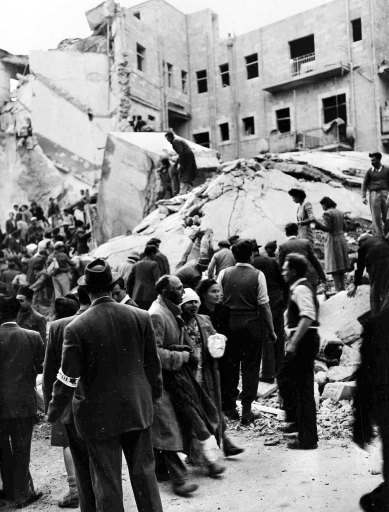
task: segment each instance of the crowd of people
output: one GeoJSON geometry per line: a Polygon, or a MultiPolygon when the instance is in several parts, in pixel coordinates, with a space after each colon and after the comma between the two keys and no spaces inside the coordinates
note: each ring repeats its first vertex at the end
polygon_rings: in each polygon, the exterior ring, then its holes
{"type": "MultiPolygon", "coordinates": [[[[271,239],[262,246],[255,240],[235,236],[220,242],[214,254],[208,250],[195,261],[183,262],[173,271],[158,238],[150,238],[141,254],[132,251],[124,262],[114,270],[104,259],[94,259],[81,270],[73,257],[84,253],[87,228],[85,221],[78,225],[69,211],[62,216],[54,200],[46,217],[37,205],[16,207],[10,215],[2,245],[0,313],[0,466],[2,485],[1,498],[21,509],[42,496],[35,490],[29,468],[32,435],[37,406],[35,387],[37,374],[42,373],[44,407],[52,426],[51,445],[62,447],[69,488],[57,505],[84,511],[123,512],[122,451],[125,457],[138,510],[148,512],[163,510],[157,481],[169,480],[176,495],[190,497],[199,488],[188,470],[188,464],[200,467],[210,478],[218,478],[226,471],[225,459],[243,454],[245,448],[236,446],[229,435],[228,420],[248,425],[258,418],[252,403],[256,400],[259,380],[278,383],[280,403],[287,417],[282,431],[296,434],[287,444],[289,449],[314,450],[318,445],[314,391],[314,360],[320,347],[318,289],[331,275],[336,292],[345,288],[345,276],[351,270],[344,230],[344,216],[330,197],[322,198],[323,219],[317,219],[303,189],[292,189],[289,193],[298,205],[296,220],[285,225],[286,241],[279,245],[271,239]],[[326,232],[324,270],[314,251],[314,229],[326,232]],[[54,319],[37,311],[46,295],[53,300],[54,319]],[[23,244],[11,250],[9,240],[21,240],[21,221],[28,224],[23,244]]],[[[361,236],[356,270],[350,296],[363,281],[365,267],[370,277],[372,314],[384,314],[389,296],[389,245],[382,232],[361,236]]],[[[384,415],[377,416],[378,403],[366,405],[366,393],[361,392],[357,403],[362,417],[385,423],[384,415]]],[[[355,437],[360,446],[367,442],[368,435],[359,424],[355,437]]],[[[194,239],[198,236],[197,219],[185,223],[194,239]]],[[[389,470],[384,471],[383,500],[389,495],[389,470]]],[[[366,350],[363,360],[371,361],[371,350],[366,350]]],[[[389,438],[384,432],[384,458],[389,438]]],[[[379,375],[386,375],[381,363],[379,375]]],[[[359,379],[367,386],[366,375],[359,379]]],[[[370,328],[365,337],[375,335],[370,328]]]]}

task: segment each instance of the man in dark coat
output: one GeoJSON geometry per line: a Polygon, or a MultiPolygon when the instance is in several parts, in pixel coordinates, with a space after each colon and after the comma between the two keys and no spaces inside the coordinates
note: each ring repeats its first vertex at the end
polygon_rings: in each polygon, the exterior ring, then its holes
{"type": "Polygon", "coordinates": [[[160,269],[160,274],[161,276],[170,274],[170,265],[167,256],[160,251],[161,240],[158,238],[153,237],[148,241],[146,245],[155,245],[157,248],[157,252],[154,257],[154,258],[158,264],[160,269]]]}
{"type": "Polygon", "coordinates": [[[178,155],[180,190],[180,194],[184,194],[190,191],[193,187],[193,183],[196,177],[197,171],[197,167],[194,153],[187,143],[182,138],[177,138],[173,132],[170,131],[165,134],[166,138],[170,143],[175,151],[178,155]]]}
{"type": "Polygon", "coordinates": [[[349,296],[354,296],[358,287],[362,284],[362,279],[365,268],[369,274],[370,288],[370,300],[371,310],[373,314],[377,313],[389,304],[389,241],[377,236],[366,235],[360,236],[359,243],[357,266],[354,276],[354,283],[348,293],[349,296]]]}
{"type": "Polygon", "coordinates": [[[18,290],[16,297],[20,304],[20,308],[16,320],[20,327],[38,332],[43,340],[44,344],[46,343],[46,321],[45,317],[36,311],[32,306],[32,304],[34,293],[32,289],[26,286],[21,286],[18,290]]]}
{"type": "Polygon", "coordinates": [[[145,248],[143,257],[139,262],[135,263],[128,278],[127,285],[127,293],[137,304],[142,309],[148,309],[157,296],[155,285],[161,275],[159,266],[155,259],[157,248],[155,245],[147,245],[145,248]]]}
{"type": "Polygon", "coordinates": [[[367,512],[389,512],[389,346],[388,342],[389,320],[389,307],[387,306],[374,315],[368,313],[359,318],[363,327],[361,351],[361,362],[356,375],[356,390],[354,398],[354,413],[353,436],[354,442],[363,449],[367,448],[368,444],[375,438],[374,427],[378,427],[382,445],[383,469],[383,482],[371,492],[362,496],[360,502],[361,508],[367,512]]]}
{"type": "MultiPolygon", "coordinates": [[[[158,296],[151,306],[149,310],[155,333],[158,348],[158,352],[164,372],[173,372],[181,369],[183,365],[189,361],[189,353],[171,349],[168,347],[183,345],[183,330],[184,324],[180,315],[181,311],[179,307],[183,294],[183,285],[176,276],[163,276],[157,283],[158,296]]],[[[180,496],[190,496],[199,486],[187,481],[187,473],[186,468],[177,453],[184,451],[184,442],[180,426],[169,394],[164,387],[161,398],[155,403],[155,414],[153,426],[153,446],[156,452],[157,468],[159,474],[166,472],[172,484],[173,492],[180,496]]]]}
{"type": "Polygon", "coordinates": [[[0,329],[0,450],[2,459],[0,464],[5,470],[7,477],[3,484],[6,499],[13,500],[17,508],[21,508],[38,499],[43,494],[35,492],[29,468],[33,426],[36,420],[37,406],[35,388],[37,374],[41,372],[44,353],[43,341],[38,333],[19,327],[15,321],[19,307],[18,301],[14,298],[0,298],[1,323],[0,329]]]}
{"type": "Polygon", "coordinates": [[[261,381],[273,381],[280,368],[284,355],[285,332],[284,327],[284,314],[288,293],[287,286],[282,276],[280,267],[276,259],[268,256],[267,254],[258,254],[253,257],[253,267],[263,272],[266,279],[268,293],[269,297],[270,307],[272,313],[274,329],[277,337],[276,344],[267,343],[263,352],[261,381]]]}
{"type": "MultiPolygon", "coordinates": [[[[60,508],[77,508],[79,504],[79,499],[74,471],[75,470],[78,481],[84,481],[83,489],[84,491],[81,495],[81,510],[86,509],[89,502],[94,501],[94,496],[89,467],[89,460],[85,444],[77,433],[75,427],[70,403],[61,417],[52,427],[51,441],[53,446],[59,446],[63,447],[65,465],[68,475],[69,492],[57,503],[60,508]],[[89,483],[89,499],[84,497],[85,490],[89,483]],[[75,452],[75,460],[77,464],[75,466],[72,456],[75,452]],[[70,447],[70,455],[68,451],[70,447]]],[[[45,354],[42,385],[45,408],[46,412],[52,396],[53,386],[60,368],[65,327],[75,318],[86,310],[91,303],[85,287],[79,286],[77,292],[80,308],[75,315],[59,319],[51,322],[45,354]]]]}
{"type": "Polygon", "coordinates": [[[296,223],[290,223],[285,226],[285,233],[288,239],[288,240],[279,246],[279,251],[278,258],[280,267],[282,268],[288,254],[293,253],[297,253],[303,255],[308,261],[307,279],[316,287],[320,281],[324,283],[326,282],[326,276],[322,267],[318,259],[314,253],[311,244],[308,240],[297,238],[298,232],[298,227],[296,223]]]}
{"type": "MultiPolygon", "coordinates": [[[[96,509],[103,512],[123,512],[123,501],[121,471],[121,454],[123,449],[129,469],[132,486],[138,510],[142,512],[161,512],[162,508],[156,478],[150,427],[153,421],[153,402],[160,397],[162,388],[161,368],[150,318],[146,312],[117,303],[110,297],[113,280],[111,270],[106,261],[97,258],[85,267],[85,281],[91,301],[90,308],[70,323],[65,329],[61,368],[58,374],[48,412],[49,421],[57,421],[73,396],[73,413],[76,427],[87,446],[93,488],[96,501],[96,509]]],[[[77,482],[82,489],[84,482],[77,482]]]]}
{"type": "Polygon", "coordinates": [[[385,234],[388,209],[389,185],[389,168],[382,165],[382,154],[378,152],[374,152],[369,154],[371,161],[371,166],[366,173],[362,185],[362,199],[365,205],[367,201],[366,195],[368,194],[369,198],[369,204],[371,212],[373,228],[376,235],[381,237],[385,234]]]}

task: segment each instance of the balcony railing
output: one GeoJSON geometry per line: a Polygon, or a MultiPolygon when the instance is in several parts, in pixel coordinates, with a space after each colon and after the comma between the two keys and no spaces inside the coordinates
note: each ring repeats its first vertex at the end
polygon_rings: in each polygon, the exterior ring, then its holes
{"type": "Polygon", "coordinates": [[[314,71],[315,67],[315,53],[311,53],[290,60],[290,64],[291,70],[291,74],[293,77],[313,71],[314,71]]]}

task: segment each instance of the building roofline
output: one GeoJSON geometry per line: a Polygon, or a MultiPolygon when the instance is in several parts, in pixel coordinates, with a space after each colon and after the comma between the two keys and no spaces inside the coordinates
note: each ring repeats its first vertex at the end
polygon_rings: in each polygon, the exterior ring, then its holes
{"type": "Polygon", "coordinates": [[[135,9],[139,8],[144,5],[157,1],[162,2],[175,10],[181,14],[185,16],[189,16],[197,13],[205,11],[209,11],[217,15],[218,15],[218,13],[209,8],[202,9],[188,13],[186,13],[182,11],[172,4],[167,0],[146,0],[144,1],[139,3],[132,6],[124,7],[122,8],[127,9],[135,9]]]}

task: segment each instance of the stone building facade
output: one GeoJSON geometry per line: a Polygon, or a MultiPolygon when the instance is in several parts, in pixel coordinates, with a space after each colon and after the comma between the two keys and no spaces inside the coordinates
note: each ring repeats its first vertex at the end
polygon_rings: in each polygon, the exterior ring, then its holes
{"type": "MultiPolygon", "coordinates": [[[[138,114],[158,130],[171,127],[179,134],[217,149],[225,159],[253,155],[263,148],[285,151],[299,147],[338,146],[342,143],[360,150],[379,149],[389,152],[389,130],[387,102],[389,98],[389,3],[385,0],[337,0],[242,35],[219,39],[218,15],[208,9],[186,15],[163,0],[149,0],[130,8],[120,8],[112,20],[112,32],[114,59],[114,74],[121,80],[120,62],[126,62],[128,88],[117,93],[129,97],[127,121],[138,114]]],[[[121,120],[127,120],[125,111],[121,120]]]]}

